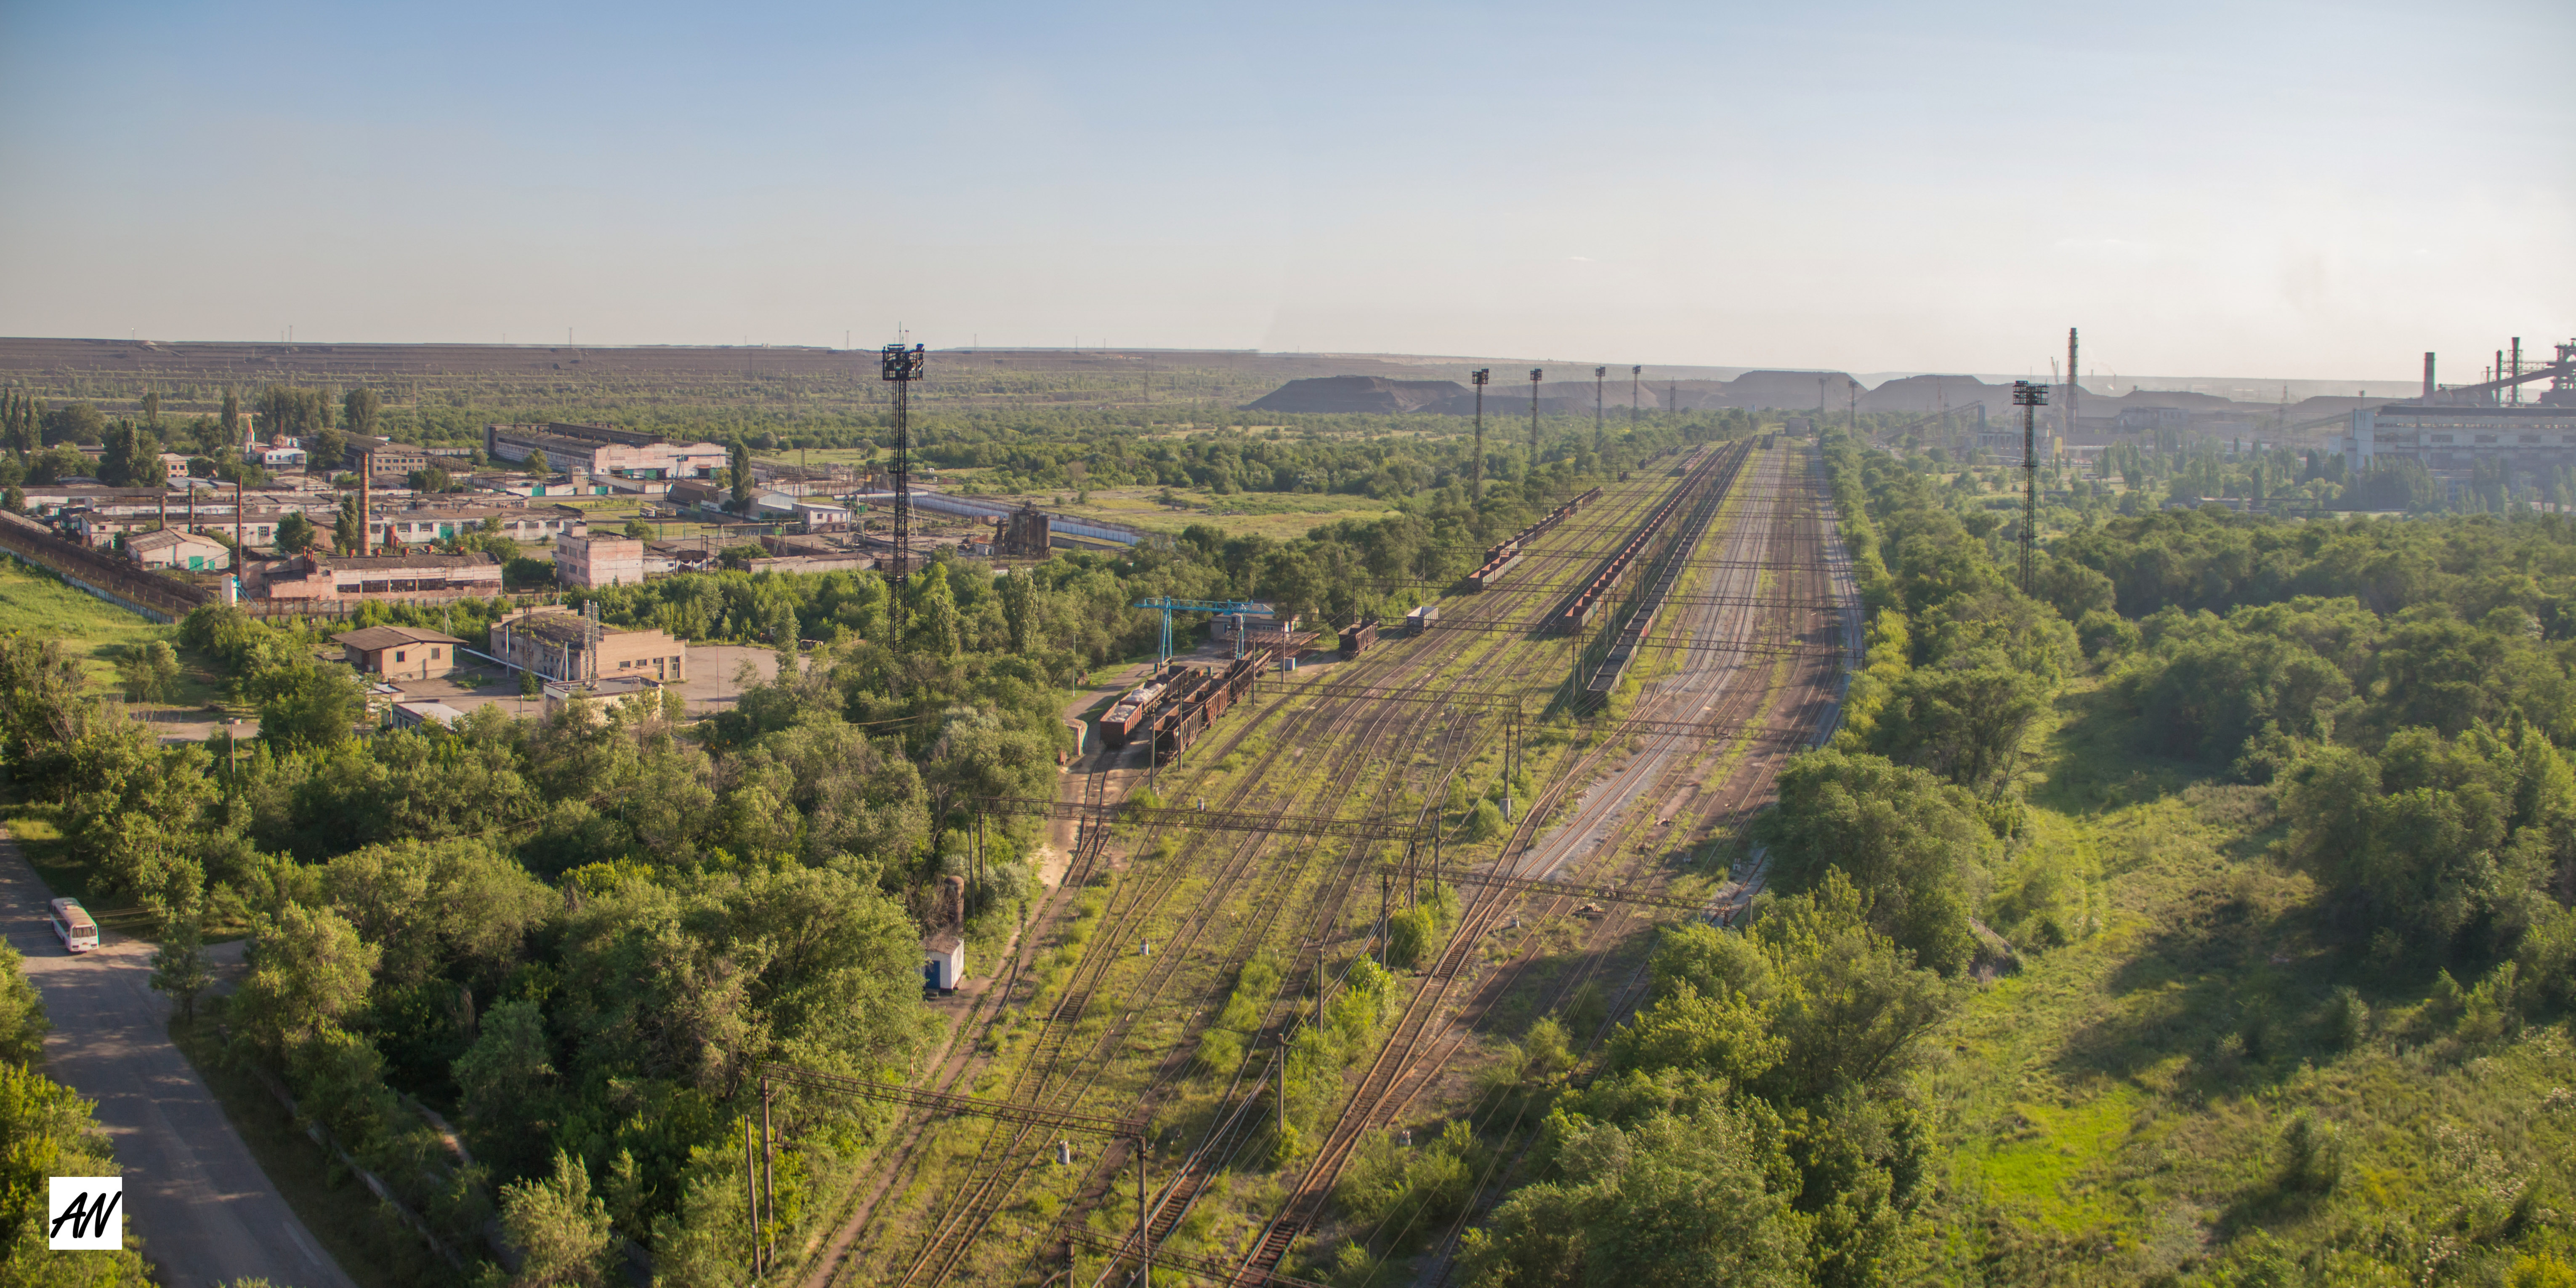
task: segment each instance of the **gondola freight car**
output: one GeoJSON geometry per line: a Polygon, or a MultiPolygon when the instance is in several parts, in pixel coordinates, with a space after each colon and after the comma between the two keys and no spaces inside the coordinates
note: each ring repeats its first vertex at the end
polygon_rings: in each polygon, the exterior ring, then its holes
{"type": "Polygon", "coordinates": [[[1150,719],[1167,694],[1171,682],[1178,677],[1171,670],[1159,668],[1148,680],[1123,696],[1099,719],[1098,724],[1105,746],[1111,749],[1125,748],[1137,734],[1150,728],[1150,719]]]}
{"type": "Polygon", "coordinates": [[[1353,621],[1341,629],[1339,656],[1345,660],[1354,659],[1376,643],[1378,624],[1375,619],[1353,621]]]}

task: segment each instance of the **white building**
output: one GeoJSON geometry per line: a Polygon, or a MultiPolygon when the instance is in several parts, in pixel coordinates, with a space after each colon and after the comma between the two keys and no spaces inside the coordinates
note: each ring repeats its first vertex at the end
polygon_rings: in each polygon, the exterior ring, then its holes
{"type": "Polygon", "coordinates": [[[165,529],[159,531],[127,535],[125,545],[130,558],[146,568],[180,568],[192,571],[220,571],[230,567],[230,551],[225,545],[210,538],[176,529],[165,529]]]}

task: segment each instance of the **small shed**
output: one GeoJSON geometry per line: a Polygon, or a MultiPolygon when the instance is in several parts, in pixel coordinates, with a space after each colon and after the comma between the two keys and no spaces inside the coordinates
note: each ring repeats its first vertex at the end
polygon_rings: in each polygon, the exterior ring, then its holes
{"type": "Polygon", "coordinates": [[[922,939],[924,988],[944,994],[953,992],[966,975],[965,942],[963,932],[964,900],[964,879],[958,876],[948,876],[941,880],[932,913],[922,939]]]}
{"type": "Polygon", "coordinates": [[[453,729],[465,718],[465,712],[442,703],[418,701],[414,702],[398,702],[391,705],[388,715],[389,727],[396,729],[415,729],[430,725],[453,729]]]}
{"type": "Polygon", "coordinates": [[[391,678],[430,679],[448,675],[456,666],[456,650],[464,641],[456,637],[416,628],[378,625],[333,636],[333,641],[344,646],[346,662],[363,674],[376,674],[391,678]]]}

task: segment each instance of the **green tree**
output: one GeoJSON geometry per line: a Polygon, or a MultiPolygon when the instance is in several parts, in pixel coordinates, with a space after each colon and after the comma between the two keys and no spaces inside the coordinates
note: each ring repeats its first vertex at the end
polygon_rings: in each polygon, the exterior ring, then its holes
{"type": "Polygon", "coordinates": [[[730,483],[731,491],[729,509],[738,514],[749,512],[753,478],[749,448],[738,435],[732,441],[730,447],[730,483]]]}
{"type": "Polygon", "coordinates": [[[376,434],[376,426],[381,406],[380,396],[370,388],[359,386],[350,389],[343,395],[341,423],[349,433],[371,437],[376,434]]]}
{"type": "Polygon", "coordinates": [[[278,550],[286,554],[300,554],[310,550],[320,538],[319,530],[301,511],[290,513],[280,520],[275,530],[275,543],[278,550]]]}
{"type": "Polygon", "coordinates": [[[120,487],[159,487],[167,481],[167,468],[159,458],[160,444],[152,433],[137,428],[129,421],[119,420],[104,433],[106,449],[100,461],[99,476],[104,484],[120,487]]]}
{"type": "Polygon", "coordinates": [[[348,740],[366,711],[365,691],[350,673],[337,667],[305,666],[282,670],[267,682],[268,691],[260,703],[261,739],[285,748],[317,748],[348,740]]]}
{"type": "Polygon", "coordinates": [[[123,691],[129,702],[167,702],[175,695],[182,669],[175,651],[167,641],[155,640],[128,648],[118,664],[123,691]]]}
{"type": "Polygon", "coordinates": [[[1464,1282],[1472,1288],[1575,1288],[1606,1283],[1646,1288],[1725,1286],[1785,1288],[1805,1284],[1803,1223],[1770,1179],[1786,1170],[1776,1151],[1740,1114],[1713,1103],[1684,1118],[1658,1112],[1632,1128],[1580,1123],[1565,1131],[1557,1152],[1563,1177],[1517,1190],[1481,1229],[1470,1230],[1460,1250],[1464,1282]]]}
{"type": "Polygon", "coordinates": [[[654,528],[638,518],[628,520],[623,529],[623,535],[627,540],[648,541],[654,540],[654,528]]]}
{"type": "Polygon", "coordinates": [[[189,918],[171,922],[152,958],[151,987],[169,996],[185,1020],[193,1022],[195,1001],[213,982],[211,963],[205,951],[199,921],[189,918]]]}
{"type": "Polygon", "coordinates": [[[107,428],[106,418],[95,406],[87,402],[79,402],[45,413],[42,418],[42,442],[47,445],[95,445],[102,442],[107,428]]]}
{"type": "Polygon", "coordinates": [[[255,933],[251,968],[233,1004],[233,1012],[253,1039],[275,1055],[280,1053],[335,1028],[364,1003],[382,954],[377,947],[364,943],[353,926],[333,910],[287,902],[273,916],[263,917],[255,933]]]}
{"type": "Polygon", "coordinates": [[[22,974],[23,956],[13,947],[0,943],[0,1060],[21,1065],[31,1064],[42,1058],[43,1039],[51,1027],[39,993],[22,974]]]}
{"type": "Polygon", "coordinates": [[[1920,964],[1948,975],[1965,968],[1976,952],[1969,899],[1970,874],[1989,863],[1996,847],[1968,794],[1920,769],[1897,766],[1880,757],[1821,750],[1794,757],[1779,775],[1779,805],[1759,825],[1774,854],[1774,888],[1794,894],[1819,887],[1831,871],[1841,871],[1865,897],[1871,924],[1914,954],[1920,964]]]}
{"type": "Polygon", "coordinates": [[[460,1093],[459,1105],[477,1152],[510,1172],[526,1170],[539,1161],[553,1116],[557,1078],[539,1006],[531,1000],[513,999],[497,1003],[482,1019],[475,1043],[452,1065],[452,1075],[460,1093]]]}
{"type": "Polygon", "coordinates": [[[523,1261],[516,1274],[490,1276],[490,1282],[516,1288],[592,1288],[606,1277],[614,1244],[605,1203],[591,1194],[587,1169],[567,1152],[557,1151],[552,1176],[511,1183],[502,1188],[500,1220],[508,1241],[522,1253],[523,1261]]]}
{"type": "Polygon", "coordinates": [[[430,493],[443,493],[451,490],[452,478],[446,470],[436,465],[409,472],[406,481],[408,486],[415,491],[430,493]]]}
{"type": "Polygon", "coordinates": [[[105,1134],[93,1117],[94,1104],[21,1062],[0,1062],[0,1143],[0,1222],[0,1282],[32,1288],[148,1288],[156,1280],[131,1244],[135,1241],[132,1222],[127,1223],[129,1247],[111,1252],[51,1252],[47,1247],[49,1229],[46,1219],[50,1176],[112,1177],[121,1174],[105,1134]]]}

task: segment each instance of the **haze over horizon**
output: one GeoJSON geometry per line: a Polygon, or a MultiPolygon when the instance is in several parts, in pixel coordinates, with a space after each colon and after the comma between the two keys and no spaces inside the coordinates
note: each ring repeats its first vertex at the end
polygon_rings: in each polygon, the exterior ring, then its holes
{"type": "Polygon", "coordinates": [[[2576,244],[2576,175],[2563,162],[2576,107],[2550,59],[2576,35],[2567,6],[2502,0],[2451,7],[2182,4],[2080,16],[2039,4],[1615,7],[1570,23],[1556,8],[1338,6],[1256,14],[1136,5],[972,11],[776,6],[717,14],[674,6],[374,11],[285,4],[46,7],[0,5],[0,334],[238,340],[527,342],[871,344],[903,327],[933,345],[1125,346],[1442,354],[1612,354],[1643,363],[1891,371],[2043,372],[2071,323],[2085,328],[2087,382],[2113,372],[2403,380],[2429,348],[2463,381],[2512,333],[2534,346],[2576,333],[2576,268],[2545,248],[2576,244]]]}

